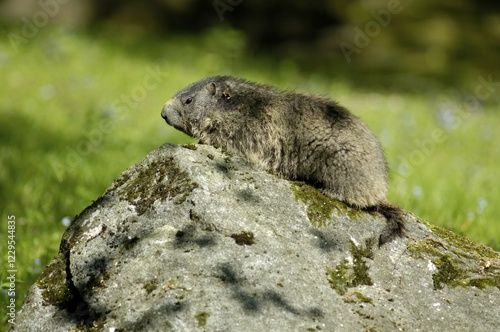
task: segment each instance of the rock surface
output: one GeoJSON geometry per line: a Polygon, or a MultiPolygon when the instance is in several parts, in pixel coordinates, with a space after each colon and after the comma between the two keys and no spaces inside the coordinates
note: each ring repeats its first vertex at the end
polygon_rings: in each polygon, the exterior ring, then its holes
{"type": "Polygon", "coordinates": [[[17,318],[16,331],[360,331],[496,331],[500,325],[500,265],[498,253],[439,228],[428,226],[408,213],[406,237],[378,247],[378,238],[386,223],[382,216],[349,209],[341,203],[328,199],[310,186],[277,178],[220,149],[199,145],[180,146],[164,145],[122,174],[103,195],[77,217],[63,236],[59,255],[49,264],[33,286],[17,318]]]}

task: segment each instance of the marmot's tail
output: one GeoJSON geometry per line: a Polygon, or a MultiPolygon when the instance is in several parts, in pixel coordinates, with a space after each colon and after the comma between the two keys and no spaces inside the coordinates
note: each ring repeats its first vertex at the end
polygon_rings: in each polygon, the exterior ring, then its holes
{"type": "Polygon", "coordinates": [[[373,207],[368,208],[367,210],[377,212],[383,215],[387,220],[387,226],[382,232],[379,238],[379,246],[380,246],[395,239],[396,237],[400,237],[404,235],[405,226],[404,223],[405,211],[401,208],[395,205],[385,201],[373,207]]]}

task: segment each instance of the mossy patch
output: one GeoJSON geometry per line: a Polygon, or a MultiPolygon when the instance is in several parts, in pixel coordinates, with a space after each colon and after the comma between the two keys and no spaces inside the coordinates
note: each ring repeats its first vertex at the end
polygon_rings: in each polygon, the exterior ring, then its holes
{"type": "Polygon", "coordinates": [[[353,278],[352,275],[352,265],[348,263],[349,262],[345,259],[338,263],[335,268],[327,268],[326,272],[327,276],[329,282],[331,287],[340,295],[344,295],[347,291],[348,287],[350,287],[353,278]]]}
{"type": "Polygon", "coordinates": [[[145,289],[148,295],[158,288],[158,283],[157,279],[152,279],[148,281],[144,284],[144,289],[145,289]]]}
{"type": "Polygon", "coordinates": [[[495,251],[488,247],[478,243],[476,243],[460,235],[454,233],[446,229],[429,223],[425,223],[435,234],[457,247],[465,252],[469,252],[474,253],[482,257],[486,257],[500,260],[500,253],[495,251]]]}
{"type": "Polygon", "coordinates": [[[70,281],[67,275],[67,262],[65,254],[61,253],[53,259],[42,272],[37,282],[38,285],[42,291],[43,300],[45,305],[53,305],[58,307],[65,308],[74,299],[74,295],[71,289],[70,281]]]}
{"type": "Polygon", "coordinates": [[[364,212],[349,207],[344,203],[328,197],[316,188],[303,182],[293,182],[291,186],[292,191],[296,199],[302,201],[306,206],[306,212],[311,223],[316,227],[324,227],[331,219],[332,214],[334,210],[340,211],[346,215],[351,219],[359,219],[363,216],[364,212]]]}
{"type": "Polygon", "coordinates": [[[251,245],[255,244],[255,238],[253,233],[245,231],[238,234],[231,234],[230,237],[234,239],[237,245],[251,245]]]}
{"type": "Polygon", "coordinates": [[[351,243],[351,252],[353,256],[353,260],[354,280],[354,286],[361,285],[373,285],[373,282],[368,273],[369,269],[366,263],[366,259],[373,260],[373,253],[372,249],[373,245],[373,239],[368,239],[365,243],[365,247],[360,246],[356,246],[352,240],[351,243]]]}
{"type": "Polygon", "coordinates": [[[198,312],[194,317],[197,321],[197,326],[200,327],[205,327],[209,317],[210,317],[210,314],[204,311],[200,311],[202,312],[198,312]]]}
{"type": "Polygon", "coordinates": [[[451,285],[461,280],[465,277],[464,271],[458,268],[456,263],[453,263],[453,258],[449,255],[443,255],[435,260],[434,263],[439,271],[433,275],[433,281],[434,289],[442,289],[445,284],[451,285]]]}
{"type": "Polygon", "coordinates": [[[75,319],[79,322],[76,331],[101,331],[106,318],[93,311],[82,298],[78,290],[72,282],[69,267],[69,253],[66,251],[61,251],[48,265],[42,272],[36,283],[42,292],[43,302],[44,305],[52,305],[75,315],[75,319]]]}
{"type": "MultiPolygon", "coordinates": [[[[458,287],[475,287],[482,289],[489,287],[496,287],[500,289],[500,268],[498,259],[490,257],[493,253],[480,247],[483,246],[472,243],[475,250],[467,251],[453,247],[461,237],[454,234],[446,234],[448,238],[454,237],[453,246],[443,241],[430,238],[414,243],[408,245],[407,249],[412,256],[417,259],[428,259],[437,267],[437,272],[433,274],[433,286],[435,290],[442,289],[445,285],[451,288],[458,287]],[[477,250],[485,251],[489,256],[481,256],[477,250]]],[[[470,246],[467,243],[472,241],[464,239],[465,245],[470,246]]],[[[465,248],[463,243],[461,248],[465,248]]],[[[442,228],[439,232],[443,232],[442,228]]]]}
{"type": "Polygon", "coordinates": [[[188,143],[190,144],[183,144],[182,147],[188,149],[193,150],[197,150],[198,148],[196,144],[188,143]]]}
{"type": "Polygon", "coordinates": [[[356,287],[360,285],[373,285],[373,282],[368,273],[369,269],[365,261],[366,258],[371,259],[373,258],[372,246],[373,246],[372,240],[367,240],[365,248],[358,247],[351,241],[352,264],[346,259],[342,260],[335,268],[328,268],[326,274],[331,287],[341,296],[345,294],[349,288],[356,287]]]}
{"type": "Polygon", "coordinates": [[[355,290],[353,291],[348,293],[343,297],[343,301],[346,303],[368,303],[374,305],[374,303],[373,299],[359,291],[355,290]]]}
{"type": "Polygon", "coordinates": [[[175,199],[174,203],[181,204],[198,185],[190,180],[188,174],[180,170],[177,166],[173,157],[168,157],[160,161],[154,161],[140,169],[136,177],[128,180],[126,185],[120,191],[124,198],[136,207],[137,214],[141,215],[150,209],[157,200],[175,199]]]}
{"type": "Polygon", "coordinates": [[[129,180],[131,176],[130,174],[125,172],[126,173],[123,173],[114,181],[113,186],[109,189],[112,190],[120,187],[124,184],[129,180]]]}

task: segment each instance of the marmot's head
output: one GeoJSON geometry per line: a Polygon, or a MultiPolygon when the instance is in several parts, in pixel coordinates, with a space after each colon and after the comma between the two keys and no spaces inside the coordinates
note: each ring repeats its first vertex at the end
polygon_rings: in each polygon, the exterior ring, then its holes
{"type": "Polygon", "coordinates": [[[228,76],[216,76],[206,78],[191,84],[174,95],[163,107],[161,115],[169,125],[195,138],[199,139],[201,143],[225,146],[225,140],[237,140],[241,134],[258,121],[263,108],[270,98],[256,89],[258,85],[244,80],[228,76]]]}
{"type": "Polygon", "coordinates": [[[184,132],[192,137],[199,138],[200,130],[200,125],[203,119],[212,111],[214,107],[217,107],[218,101],[224,98],[221,85],[224,83],[224,77],[210,77],[194,83],[176,93],[164,106],[162,110],[161,115],[167,123],[175,128],[184,132]]]}

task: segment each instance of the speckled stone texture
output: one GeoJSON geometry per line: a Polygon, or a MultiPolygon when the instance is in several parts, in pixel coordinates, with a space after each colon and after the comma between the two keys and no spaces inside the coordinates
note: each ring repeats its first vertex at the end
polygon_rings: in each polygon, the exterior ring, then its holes
{"type": "Polygon", "coordinates": [[[428,226],[408,213],[406,223],[406,236],[378,248],[378,238],[386,222],[380,215],[353,210],[324,196],[310,186],[277,178],[235,156],[210,146],[196,145],[182,146],[164,145],[122,174],[106,192],[76,218],[63,236],[60,253],[47,267],[33,286],[17,318],[16,331],[345,331],[497,331],[500,325],[500,265],[498,253],[439,228],[428,226]]]}

